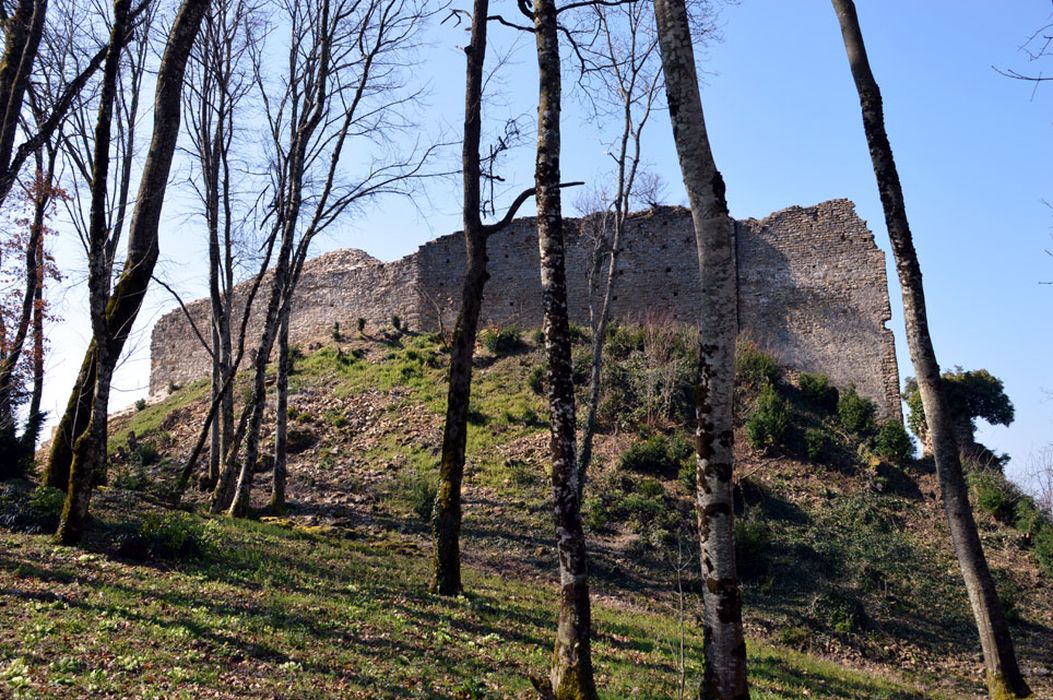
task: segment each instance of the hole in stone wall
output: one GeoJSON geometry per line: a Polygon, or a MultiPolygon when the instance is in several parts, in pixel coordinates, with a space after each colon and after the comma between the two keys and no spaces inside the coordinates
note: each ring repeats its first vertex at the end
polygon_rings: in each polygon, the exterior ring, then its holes
{"type": "Polygon", "coordinates": [[[672,269],[671,267],[666,267],[665,270],[666,273],[671,273],[672,269]]]}

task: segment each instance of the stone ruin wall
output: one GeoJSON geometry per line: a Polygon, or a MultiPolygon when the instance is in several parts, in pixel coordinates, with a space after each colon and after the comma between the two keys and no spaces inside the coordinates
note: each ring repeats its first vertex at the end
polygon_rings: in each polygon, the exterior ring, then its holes
{"type": "MultiPolygon", "coordinates": [[[[891,314],[883,254],[849,200],[833,200],[809,208],[791,207],[762,219],[737,222],[740,331],[785,364],[801,371],[823,372],[839,385],[855,384],[860,393],[876,401],[883,416],[900,416],[899,383],[893,335],[885,326],[891,314]]],[[[463,237],[458,232],[421,245],[417,252],[391,263],[382,263],[359,251],[346,250],[325,254],[307,263],[294,302],[289,341],[296,344],[328,341],[334,321],[351,333],[359,316],[372,327],[389,324],[395,314],[414,330],[453,329],[465,263],[463,237]]],[[[612,317],[632,322],[654,318],[693,323],[699,295],[697,255],[690,212],[679,207],[663,207],[634,215],[626,232],[612,306],[612,317]]],[[[487,284],[480,326],[539,327],[542,317],[538,252],[533,219],[519,219],[488,242],[490,279],[487,284]]],[[[180,383],[209,374],[210,359],[178,309],[158,320],[152,339],[151,393],[162,391],[170,381],[180,383]]],[[[580,219],[565,219],[569,311],[573,322],[588,326],[592,245],[582,232],[580,219]]],[[[187,306],[202,332],[207,332],[209,301],[199,300],[187,306]]],[[[256,300],[253,327],[258,328],[263,302],[256,300]]],[[[243,299],[245,284],[237,288],[243,299]]]]}

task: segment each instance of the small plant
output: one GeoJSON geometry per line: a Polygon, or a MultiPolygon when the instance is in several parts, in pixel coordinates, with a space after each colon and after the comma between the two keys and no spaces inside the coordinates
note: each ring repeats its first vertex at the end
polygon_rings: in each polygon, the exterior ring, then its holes
{"type": "Polygon", "coordinates": [[[158,448],[153,443],[140,443],[131,456],[131,461],[140,466],[145,467],[150,466],[159,462],[161,458],[158,448]]]}
{"type": "Polygon", "coordinates": [[[815,462],[820,462],[827,450],[828,442],[827,434],[825,430],[818,428],[808,428],[804,434],[804,444],[806,453],[810,461],[815,462]]]}
{"type": "Polygon", "coordinates": [[[422,522],[430,522],[437,494],[437,480],[434,476],[414,470],[407,470],[399,474],[396,486],[396,495],[422,522]]]}
{"type": "Polygon", "coordinates": [[[1033,539],[1033,553],[1037,564],[1039,568],[1045,576],[1053,579],[1053,525],[1047,523],[1040,528],[1033,539]]]}
{"type": "Polygon", "coordinates": [[[632,445],[624,452],[619,460],[619,468],[623,470],[646,474],[670,476],[679,472],[680,464],[690,451],[691,447],[684,442],[678,442],[660,434],[632,445]]]}
{"type": "Polygon", "coordinates": [[[865,610],[861,602],[847,594],[833,589],[827,589],[816,594],[812,601],[810,613],[817,623],[840,634],[846,634],[858,631],[862,628],[865,622],[865,610]]]}
{"type": "Polygon", "coordinates": [[[1036,535],[1046,522],[1042,513],[1031,498],[1024,496],[1016,504],[1013,523],[1014,527],[1030,540],[1036,535]]]}
{"type": "Polygon", "coordinates": [[[859,395],[854,386],[850,386],[841,392],[838,401],[838,414],[841,425],[848,432],[859,437],[865,437],[874,433],[876,429],[875,423],[876,407],[874,402],[859,395]]]}
{"type": "Polygon", "coordinates": [[[741,386],[749,388],[762,388],[766,384],[775,384],[781,376],[782,371],[776,360],[770,355],[762,351],[751,341],[746,340],[739,343],[736,349],[735,366],[736,383],[741,386]]]}
{"type": "Polygon", "coordinates": [[[985,470],[977,470],[969,473],[968,480],[973,491],[976,505],[990,514],[998,521],[1008,524],[1013,522],[1016,511],[1017,504],[1021,497],[1020,491],[1001,474],[993,471],[985,470]]]}
{"type": "Polygon", "coordinates": [[[914,451],[914,445],[902,423],[897,420],[891,419],[882,423],[874,439],[874,450],[883,459],[892,464],[901,465],[913,457],[914,451]]]}
{"type": "Polygon", "coordinates": [[[832,385],[828,377],[822,374],[803,372],[799,375],[798,383],[802,396],[815,407],[827,412],[831,412],[837,409],[839,394],[837,388],[832,385]]]}
{"type": "Polygon", "coordinates": [[[745,518],[734,521],[734,535],[736,566],[738,573],[745,579],[756,578],[766,573],[768,566],[766,557],[770,542],[770,534],[769,529],[765,521],[759,518],[745,518]]]}
{"type": "Polygon", "coordinates": [[[590,494],[584,498],[582,508],[583,514],[583,523],[589,531],[594,532],[602,531],[606,529],[609,519],[609,514],[603,499],[595,495],[590,494]]]}
{"type": "Polygon", "coordinates": [[[538,365],[533,368],[528,376],[527,383],[532,392],[539,395],[543,395],[545,390],[546,378],[546,368],[542,365],[538,365]]]}
{"type": "Polygon", "coordinates": [[[678,473],[678,480],[682,487],[689,495],[694,496],[697,488],[697,466],[694,460],[685,460],[682,464],[678,473]]]}
{"type": "Polygon", "coordinates": [[[339,342],[343,341],[343,336],[341,332],[340,325],[338,321],[334,321],[332,327],[331,332],[331,336],[334,341],[339,342]]]}
{"type": "Polygon", "coordinates": [[[169,381],[167,385],[167,390],[168,394],[173,394],[181,389],[181,385],[173,381],[169,381]]]}
{"type": "Polygon", "coordinates": [[[30,493],[28,500],[30,508],[40,519],[57,523],[63,509],[66,495],[62,490],[43,485],[35,487],[30,493]]]}
{"type": "Polygon", "coordinates": [[[524,345],[520,331],[515,328],[492,328],[482,330],[479,334],[479,342],[494,355],[503,356],[514,354],[523,350],[524,345]]]}
{"type": "Polygon", "coordinates": [[[139,460],[133,460],[123,468],[115,470],[112,482],[113,487],[119,489],[138,492],[145,491],[149,484],[149,479],[144,466],[139,460]]]}
{"type": "Polygon", "coordinates": [[[147,403],[145,398],[140,398],[135,401],[134,405],[137,412],[141,412],[147,407],[147,403]]]}
{"type": "Polygon", "coordinates": [[[771,382],[764,382],[754,408],[745,425],[746,429],[747,439],[754,448],[763,449],[785,445],[790,435],[791,421],[790,409],[786,402],[779,396],[771,382]]]}
{"type": "Polygon", "coordinates": [[[116,541],[118,553],[133,559],[144,559],[148,556],[173,559],[196,559],[202,556],[206,547],[206,530],[201,521],[185,513],[171,512],[167,513],[148,513],[134,530],[118,537],[116,541]]]}
{"type": "Polygon", "coordinates": [[[396,332],[400,332],[403,330],[402,325],[402,321],[398,315],[393,315],[391,318],[391,323],[392,327],[396,332]]]}
{"type": "Polygon", "coordinates": [[[356,322],[357,331],[360,335],[364,333],[366,325],[366,319],[362,317],[359,317],[356,322]]]}

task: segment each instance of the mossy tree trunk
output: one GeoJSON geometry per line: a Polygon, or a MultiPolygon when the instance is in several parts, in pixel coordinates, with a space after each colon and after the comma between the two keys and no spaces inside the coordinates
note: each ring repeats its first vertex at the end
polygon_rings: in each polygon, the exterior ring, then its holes
{"type": "Polygon", "coordinates": [[[109,47],[104,65],[94,137],[94,148],[90,189],[90,211],[88,239],[88,289],[90,318],[95,348],[95,380],[91,416],[87,428],[75,440],[66,497],[55,539],[62,544],[76,544],[80,539],[87,519],[92,489],[99,475],[105,468],[107,445],[107,407],[114,365],[113,346],[106,320],[107,305],[110,289],[110,267],[106,256],[109,231],[106,218],[112,123],[125,36],[128,30],[130,0],[115,0],[109,47]]]}
{"type": "Polygon", "coordinates": [[[486,233],[481,220],[480,167],[481,109],[489,0],[474,0],[470,43],[465,49],[467,63],[462,158],[463,182],[463,217],[467,264],[462,286],[461,306],[455,327],[451,349],[447,403],[442,445],[438,487],[432,521],[433,531],[433,570],[432,591],[442,595],[458,595],[462,588],[460,567],[461,487],[463,478],[474,350],[487,273],[486,233]]]}
{"type": "Polygon", "coordinates": [[[559,618],[550,674],[551,691],[557,700],[586,700],[597,697],[591,658],[591,617],[585,541],[581,519],[576,454],[576,421],[567,297],[563,224],[560,187],[560,138],[561,84],[557,10],[554,0],[534,0],[534,25],[539,71],[539,91],[535,185],[544,319],[543,324],[549,372],[549,399],[551,418],[552,491],[561,587],[559,618]]]}
{"type": "Polygon", "coordinates": [[[944,508],[952,540],[979,632],[991,698],[1024,698],[1030,696],[1030,690],[1019,669],[1012,639],[981,544],[968,498],[968,491],[961,465],[952,412],[948,406],[928,326],[922,276],[909,225],[902,188],[884,123],[882,97],[870,67],[854,3],[850,0],[832,0],[840,24],[850,68],[860,99],[863,123],[894,255],[903,298],[905,329],[933,449],[944,508]]]}
{"type": "MultiPolygon", "coordinates": [[[[67,424],[72,428],[80,418],[77,411],[85,401],[90,403],[90,421],[73,443],[66,507],[57,537],[65,542],[73,542],[80,538],[91,490],[74,492],[92,478],[97,465],[105,463],[105,432],[110,378],[139,312],[158,257],[158,228],[179,131],[180,115],[180,98],[187,59],[209,0],[183,0],[173,22],[158,69],[153,132],[142,173],[129,233],[126,261],[123,272],[105,302],[101,325],[93,317],[93,351],[86,360],[81,375],[86,381],[75,386],[68,407],[74,411],[67,424]]],[[[103,273],[101,264],[98,269],[89,268],[89,274],[97,277],[103,273]]],[[[92,185],[105,183],[96,170],[92,185]]],[[[102,190],[99,208],[105,208],[105,194],[102,190]]],[[[96,192],[93,192],[93,215],[96,210],[96,192]]],[[[108,137],[95,142],[109,145],[108,137]]]]}
{"type": "Polygon", "coordinates": [[[704,609],[704,645],[705,667],[701,697],[729,700],[749,697],[740,597],[735,560],[732,498],[733,450],[733,390],[735,346],[737,331],[737,285],[734,224],[727,209],[724,183],[713,158],[700,99],[689,21],[684,0],[656,0],[655,4],[669,112],[683,178],[691,208],[698,252],[701,289],[699,311],[699,365],[695,399],[696,413],[697,514],[700,535],[704,609]]]}

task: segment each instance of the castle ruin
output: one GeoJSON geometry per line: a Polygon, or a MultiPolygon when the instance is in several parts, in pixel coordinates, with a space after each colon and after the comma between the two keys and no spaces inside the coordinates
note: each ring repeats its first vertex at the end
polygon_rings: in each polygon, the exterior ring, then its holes
{"type": "MultiPolygon", "coordinates": [[[[825,373],[837,385],[854,384],[861,394],[876,401],[880,415],[900,417],[899,381],[893,334],[885,325],[891,314],[884,255],[850,200],[840,199],[808,207],[789,207],[759,220],[749,219],[736,223],[740,331],[787,366],[798,370],[825,373]]],[[[306,263],[294,300],[290,322],[290,344],[329,340],[334,323],[350,330],[361,317],[372,327],[389,324],[396,315],[410,328],[425,330],[452,329],[458,308],[465,257],[463,235],[455,232],[424,244],[415,253],[385,264],[360,250],[346,249],[324,254],[306,263]]],[[[625,232],[611,312],[613,318],[633,323],[658,318],[694,324],[698,295],[698,263],[690,211],[679,207],[660,207],[633,215],[625,232]]],[[[522,218],[489,239],[488,249],[490,278],[486,287],[480,327],[539,327],[542,319],[538,247],[532,218],[522,218]]],[[[210,374],[210,356],[191,328],[183,311],[178,308],[159,319],[152,334],[150,392],[210,374]]],[[[578,220],[565,219],[568,310],[573,322],[588,326],[590,292],[598,304],[598,290],[592,289],[589,272],[595,258],[595,245],[578,220]]],[[[205,298],[186,305],[199,329],[209,328],[210,303],[205,298]]],[[[257,299],[250,328],[260,328],[264,304],[257,299]]],[[[249,286],[241,284],[234,293],[243,300],[249,286]]]]}

